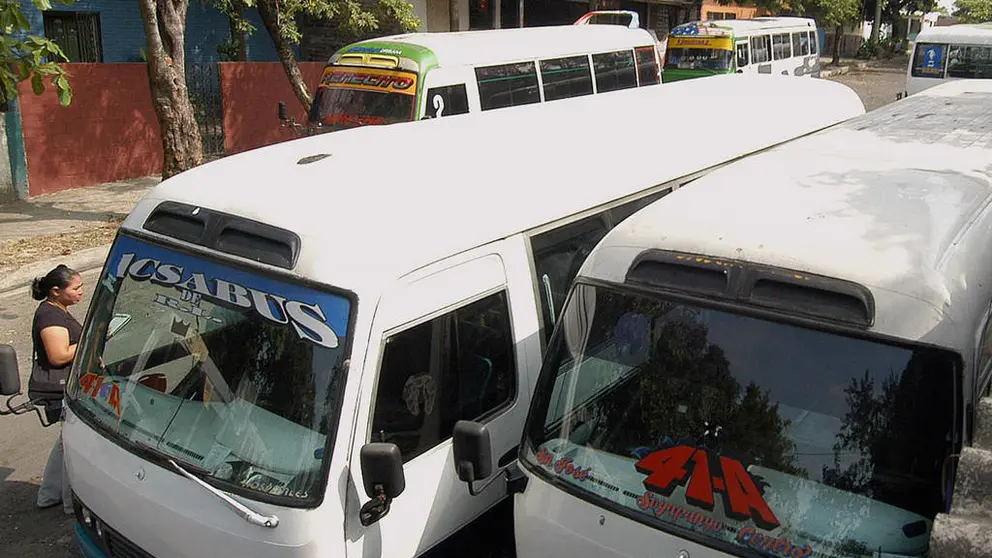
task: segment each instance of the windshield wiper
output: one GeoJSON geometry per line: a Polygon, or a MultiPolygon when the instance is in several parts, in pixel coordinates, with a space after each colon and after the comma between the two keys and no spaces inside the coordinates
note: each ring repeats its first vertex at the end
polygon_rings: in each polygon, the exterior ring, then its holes
{"type": "Polygon", "coordinates": [[[179,472],[183,475],[223,501],[230,507],[236,511],[249,523],[253,525],[274,528],[278,526],[279,520],[277,516],[273,515],[267,516],[254,511],[203,481],[185,469],[172,459],[168,459],[168,463],[179,472]]]}

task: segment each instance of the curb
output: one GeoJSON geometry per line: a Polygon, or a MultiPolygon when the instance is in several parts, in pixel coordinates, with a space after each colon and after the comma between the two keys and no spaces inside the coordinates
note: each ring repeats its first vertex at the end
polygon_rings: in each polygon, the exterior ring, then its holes
{"type": "Polygon", "coordinates": [[[110,243],[96,247],[80,250],[70,255],[38,261],[23,266],[0,278],[0,294],[28,286],[34,278],[43,275],[59,264],[64,264],[80,273],[101,267],[105,262],[110,250],[110,243]]]}
{"type": "Polygon", "coordinates": [[[820,76],[822,78],[826,78],[834,76],[847,74],[850,70],[850,66],[840,66],[832,68],[828,69],[821,69],[820,76]]]}

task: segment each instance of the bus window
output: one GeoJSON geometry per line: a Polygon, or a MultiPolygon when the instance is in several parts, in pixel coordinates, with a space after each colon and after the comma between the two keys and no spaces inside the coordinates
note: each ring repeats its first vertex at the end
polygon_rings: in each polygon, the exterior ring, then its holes
{"type": "Polygon", "coordinates": [[[946,57],[947,45],[941,44],[919,43],[916,47],[913,58],[912,77],[939,78],[943,78],[946,57]]]}
{"type": "Polygon", "coordinates": [[[805,56],[809,54],[809,36],[806,31],[794,33],[792,34],[793,54],[796,56],[805,56]]]}
{"type": "Polygon", "coordinates": [[[486,110],[536,103],[541,102],[535,62],[521,62],[496,66],[482,67],[476,67],[475,72],[478,81],[481,109],[486,110]]]}
{"type": "Polygon", "coordinates": [[[987,79],[992,78],[992,46],[951,45],[948,50],[947,69],[947,77],[973,79],[987,79]]]}
{"type": "Polygon", "coordinates": [[[543,82],[545,100],[549,101],[593,94],[592,79],[588,56],[575,56],[564,58],[545,60],[540,61],[540,69],[543,82]]]}
{"type": "Polygon", "coordinates": [[[774,60],[779,60],[791,57],[790,40],[789,34],[777,34],[772,37],[773,48],[772,49],[774,60]]]}
{"type": "Polygon", "coordinates": [[[469,108],[465,83],[456,85],[430,88],[427,93],[426,100],[425,117],[434,117],[449,116],[468,113],[469,108]]]}
{"type": "Polygon", "coordinates": [[[737,43],[736,48],[736,57],[737,68],[739,69],[748,65],[749,63],[749,59],[748,44],[746,41],[737,43]]]}
{"type": "Polygon", "coordinates": [[[642,47],[635,49],[637,61],[637,67],[640,84],[641,86],[650,85],[654,85],[660,83],[660,77],[659,70],[656,59],[656,54],[655,47],[642,47]]]}
{"type": "Polygon", "coordinates": [[[592,55],[593,65],[596,76],[597,92],[605,92],[637,87],[637,77],[632,50],[626,50],[592,55]]]}
{"type": "Polygon", "coordinates": [[[770,36],[757,36],[755,37],[751,37],[751,54],[753,63],[762,63],[771,61],[771,53],[770,36]]]}
{"type": "Polygon", "coordinates": [[[818,36],[816,31],[809,31],[809,45],[811,54],[818,54],[818,36]]]}

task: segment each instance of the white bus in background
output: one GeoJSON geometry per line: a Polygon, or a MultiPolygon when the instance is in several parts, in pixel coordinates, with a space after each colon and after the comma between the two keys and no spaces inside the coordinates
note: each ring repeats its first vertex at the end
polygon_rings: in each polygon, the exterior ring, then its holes
{"type": "Polygon", "coordinates": [[[93,297],[67,390],[68,410],[62,433],[77,516],[77,538],[86,557],[381,557],[513,555],[511,507],[501,482],[471,497],[452,466],[452,426],[461,419],[487,423],[500,463],[512,462],[553,322],[575,273],[592,247],[626,216],[727,162],[865,113],[857,94],[842,84],[824,81],[728,76],[665,87],[641,88],[514,110],[346,131],[300,139],[217,160],[164,181],[147,195],[122,224],[93,297]],[[725,113],[663,110],[699,104],[712,106],[742,103],[750,109],[725,113]],[[108,330],[116,316],[132,317],[122,328],[108,330]],[[673,126],[683,134],[657,134],[673,126]]]}
{"type": "Polygon", "coordinates": [[[667,39],[663,77],[665,83],[726,73],[748,73],[820,77],[820,63],[816,23],[813,19],[794,17],[760,17],[746,20],[717,20],[685,23],[674,28],[667,39]]]}
{"type": "Polygon", "coordinates": [[[491,110],[660,84],[661,78],[656,36],[640,27],[637,12],[599,11],[587,14],[571,25],[442,33],[415,33],[375,38],[345,46],[330,57],[314,96],[308,126],[312,132],[329,131],[365,125],[380,125],[491,110]],[[619,19],[627,24],[597,24],[619,19]]]}
{"type": "MultiPolygon", "coordinates": [[[[971,534],[983,530],[985,516],[947,518],[972,513],[984,497],[988,459],[970,448],[980,401],[992,382],[992,148],[992,82],[947,83],[820,132],[727,165],[634,214],[606,235],[581,267],[549,344],[520,447],[518,478],[512,485],[518,555],[552,558],[735,557],[826,558],[976,556],[971,534]],[[956,471],[970,471],[953,495],[956,471]],[[946,544],[938,555],[931,542],[946,544]]],[[[484,479],[493,468],[486,425],[461,421],[455,426],[454,447],[463,480],[484,479]]]]}
{"type": "Polygon", "coordinates": [[[949,80],[964,79],[992,79],[992,22],[979,24],[963,24],[926,28],[918,34],[908,67],[905,94],[911,95],[949,80]]]}

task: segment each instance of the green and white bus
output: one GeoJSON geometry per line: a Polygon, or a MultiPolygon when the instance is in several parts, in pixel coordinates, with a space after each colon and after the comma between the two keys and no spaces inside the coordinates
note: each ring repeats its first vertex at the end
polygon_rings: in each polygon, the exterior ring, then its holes
{"type": "Polygon", "coordinates": [[[384,37],[348,45],[331,56],[316,91],[309,118],[312,131],[330,131],[364,125],[380,125],[510,107],[657,84],[661,83],[657,40],[650,32],[640,28],[637,14],[631,11],[629,25],[591,24],[593,15],[615,15],[621,12],[593,12],[578,20],[575,25],[446,33],[417,33],[384,37]]]}
{"type": "Polygon", "coordinates": [[[685,23],[673,29],[667,41],[663,78],[664,83],[718,74],[741,73],[775,74],[819,77],[820,69],[818,39],[815,21],[809,18],[787,17],[761,17],[748,20],[723,20],[685,23]]]}

